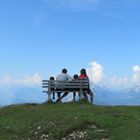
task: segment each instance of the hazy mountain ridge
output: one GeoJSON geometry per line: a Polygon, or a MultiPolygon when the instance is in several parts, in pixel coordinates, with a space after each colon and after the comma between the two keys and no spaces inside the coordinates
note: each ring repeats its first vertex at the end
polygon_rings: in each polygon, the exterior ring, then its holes
{"type": "Polygon", "coordinates": [[[41,88],[39,87],[32,87],[20,86],[22,87],[18,86],[20,87],[10,87],[6,88],[6,91],[5,88],[1,89],[0,96],[1,96],[0,101],[0,105],[2,106],[14,104],[30,103],[40,103],[45,101],[46,99],[46,95],[42,93],[41,88]]]}
{"type": "MultiPolygon", "coordinates": [[[[133,86],[132,88],[129,88],[121,90],[112,90],[103,85],[99,84],[101,85],[92,85],[92,88],[94,92],[94,103],[97,105],[140,105],[140,85],[133,86]]],[[[42,93],[42,90],[40,86],[36,87],[32,87],[21,86],[17,87],[9,87],[1,89],[0,90],[0,106],[10,105],[13,104],[32,103],[41,103],[46,101],[47,99],[47,95],[44,93],[42,93]]],[[[68,95],[70,96],[63,100],[65,101],[69,101],[72,100],[72,95],[68,95]]],[[[78,100],[78,95],[77,98],[78,100]]]]}
{"type": "Polygon", "coordinates": [[[105,104],[112,105],[140,105],[140,85],[137,85],[130,88],[119,90],[113,90],[109,89],[104,86],[100,85],[101,86],[95,86],[94,85],[93,90],[95,93],[95,104],[97,104],[104,103],[101,105],[107,105],[105,104]]]}

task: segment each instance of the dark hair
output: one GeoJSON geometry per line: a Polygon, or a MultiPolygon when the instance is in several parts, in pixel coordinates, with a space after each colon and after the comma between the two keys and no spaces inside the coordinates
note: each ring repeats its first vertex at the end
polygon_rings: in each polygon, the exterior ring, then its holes
{"type": "Polygon", "coordinates": [[[51,75],[50,80],[54,80],[56,79],[52,76],[51,75]]]}
{"type": "Polygon", "coordinates": [[[87,69],[82,68],[84,69],[81,69],[80,73],[82,74],[80,75],[87,75],[86,70],[87,69]]]}
{"type": "Polygon", "coordinates": [[[65,74],[67,73],[67,69],[64,68],[62,71],[62,73],[66,73],[65,74]]]}
{"type": "Polygon", "coordinates": [[[79,76],[76,74],[72,77],[75,79],[78,79],[79,76]]]}

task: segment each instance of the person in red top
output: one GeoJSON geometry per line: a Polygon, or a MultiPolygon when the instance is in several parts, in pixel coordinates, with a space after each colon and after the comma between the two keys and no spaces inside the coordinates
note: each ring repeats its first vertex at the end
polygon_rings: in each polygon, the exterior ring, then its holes
{"type": "MultiPolygon", "coordinates": [[[[94,95],[94,93],[92,92],[90,88],[90,83],[89,86],[88,91],[86,95],[85,91],[83,94],[85,98],[86,101],[89,102],[88,99],[88,98],[87,94],[91,95],[90,96],[90,100],[93,105],[94,95]]],[[[86,69],[81,69],[79,79],[85,79],[89,80],[89,78],[86,72],[86,69]]]]}

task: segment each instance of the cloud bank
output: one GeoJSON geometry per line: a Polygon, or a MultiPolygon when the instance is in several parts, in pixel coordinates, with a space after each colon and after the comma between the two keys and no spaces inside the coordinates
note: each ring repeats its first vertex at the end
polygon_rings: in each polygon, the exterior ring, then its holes
{"type": "Polygon", "coordinates": [[[43,94],[41,88],[41,81],[42,79],[39,73],[35,73],[31,75],[26,75],[19,79],[17,79],[9,75],[8,75],[1,77],[0,78],[0,106],[11,105],[9,104],[28,103],[38,103],[46,101],[46,94],[43,94]]]}
{"type": "MultiPolygon", "coordinates": [[[[126,76],[122,77],[115,76],[115,75],[111,77],[107,76],[105,73],[103,65],[98,63],[99,62],[94,61],[90,63],[89,62],[89,67],[87,68],[87,72],[91,81],[95,84],[97,85],[101,84],[106,86],[106,87],[114,89],[117,88],[127,88],[132,87],[139,84],[140,86],[140,66],[138,65],[134,65],[132,68],[132,72],[133,72],[131,76],[129,77],[126,76]]],[[[28,75],[22,76],[24,77],[20,79],[16,79],[9,75],[8,75],[1,77],[0,78],[0,85],[3,86],[17,86],[15,85],[22,86],[36,86],[41,84],[41,79],[42,81],[41,75],[39,73],[35,73],[32,75],[28,75]]]]}
{"type": "Polygon", "coordinates": [[[135,83],[140,83],[140,66],[137,65],[132,68],[133,72],[132,82],[133,81],[135,83]]]}
{"type": "Polygon", "coordinates": [[[87,68],[87,72],[91,80],[94,84],[104,84],[106,86],[110,88],[126,88],[131,87],[135,85],[140,84],[140,66],[138,65],[133,66],[132,70],[133,74],[132,73],[131,77],[123,76],[125,77],[112,76],[114,77],[107,77],[104,71],[104,67],[102,65],[95,61],[94,61],[89,64],[90,66],[91,67],[87,68]]]}
{"type": "Polygon", "coordinates": [[[40,75],[41,74],[36,73],[32,75],[26,75],[22,78],[20,79],[16,79],[9,75],[4,76],[1,78],[0,79],[0,85],[6,86],[10,85],[8,86],[13,86],[18,85],[22,86],[22,85],[26,86],[30,85],[29,86],[35,85],[39,85],[41,83],[41,79],[42,79],[40,75]]]}
{"type": "Polygon", "coordinates": [[[92,67],[88,68],[87,67],[87,72],[90,78],[95,84],[98,83],[102,82],[103,81],[105,77],[104,70],[103,66],[95,61],[92,62],[88,64],[92,67]]]}

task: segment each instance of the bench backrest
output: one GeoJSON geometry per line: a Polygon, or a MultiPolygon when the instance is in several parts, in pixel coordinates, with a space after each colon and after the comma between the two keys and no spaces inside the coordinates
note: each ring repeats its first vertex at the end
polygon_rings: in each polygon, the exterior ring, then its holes
{"type": "Polygon", "coordinates": [[[89,87],[89,80],[81,79],[83,80],[75,80],[67,81],[51,80],[42,80],[42,87],[44,91],[42,92],[48,92],[46,91],[51,92],[62,92],[66,91],[64,92],[68,91],[66,92],[77,91],[82,91],[80,92],[85,91],[87,91],[89,87]]]}

